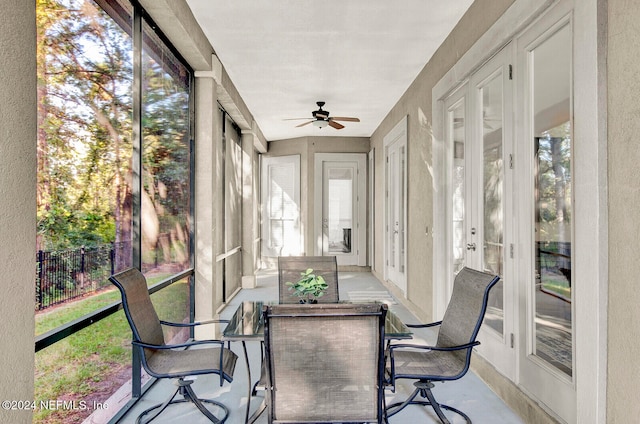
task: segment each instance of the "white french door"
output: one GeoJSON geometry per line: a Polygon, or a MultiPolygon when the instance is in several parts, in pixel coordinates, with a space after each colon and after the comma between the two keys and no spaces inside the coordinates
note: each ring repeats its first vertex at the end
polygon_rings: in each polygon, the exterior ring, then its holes
{"type": "Polygon", "coordinates": [[[451,166],[450,219],[452,244],[447,292],[447,299],[450,294],[453,278],[463,265],[500,275],[501,280],[492,290],[480,337],[482,344],[477,348],[480,354],[489,358],[502,373],[511,377],[515,375],[516,357],[514,348],[515,314],[514,309],[515,297],[513,272],[506,257],[511,254],[511,228],[513,224],[512,201],[512,174],[509,167],[512,161],[513,125],[512,103],[513,95],[510,64],[513,54],[513,47],[510,43],[473,74],[467,83],[446,99],[446,134],[451,166]]]}
{"type": "Polygon", "coordinates": [[[396,285],[402,292],[406,293],[406,205],[407,197],[406,193],[407,187],[406,179],[407,173],[406,159],[407,145],[407,118],[405,117],[384,137],[385,155],[385,272],[385,279],[396,285]]]}
{"type": "Polygon", "coordinates": [[[441,122],[442,156],[446,165],[443,171],[445,194],[439,199],[445,206],[447,233],[437,240],[447,253],[436,257],[446,264],[446,270],[437,271],[445,283],[436,289],[436,314],[442,315],[450,295],[454,276],[464,265],[501,275],[501,281],[492,291],[479,339],[478,353],[485,358],[498,370],[563,422],[576,423],[576,397],[574,312],[576,307],[573,289],[574,226],[573,141],[573,91],[571,2],[561,2],[558,6],[545,14],[476,70],[460,85],[451,80],[451,90],[440,97],[441,122]]]}
{"type": "Polygon", "coordinates": [[[367,162],[366,154],[316,154],[315,161],[315,219],[316,255],[329,256],[336,256],[339,265],[366,265],[366,166],[367,162]]]}

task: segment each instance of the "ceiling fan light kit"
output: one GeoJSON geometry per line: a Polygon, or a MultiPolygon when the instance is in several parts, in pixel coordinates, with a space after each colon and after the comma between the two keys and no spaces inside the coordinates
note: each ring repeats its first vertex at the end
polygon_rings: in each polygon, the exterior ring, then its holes
{"type": "Polygon", "coordinates": [[[327,126],[329,122],[323,119],[318,119],[314,121],[313,120],[313,125],[321,129],[327,126]]]}
{"type": "MultiPolygon", "coordinates": [[[[349,117],[329,117],[329,111],[323,110],[322,108],[326,103],[322,101],[315,102],[317,103],[319,109],[311,112],[313,119],[298,125],[295,127],[300,127],[305,126],[311,123],[315,126],[319,128],[323,128],[327,126],[327,125],[332,127],[335,129],[341,129],[345,126],[335,121],[341,121],[360,122],[359,118],[349,117]]],[[[303,119],[309,119],[307,118],[292,118],[292,120],[303,119]]]]}

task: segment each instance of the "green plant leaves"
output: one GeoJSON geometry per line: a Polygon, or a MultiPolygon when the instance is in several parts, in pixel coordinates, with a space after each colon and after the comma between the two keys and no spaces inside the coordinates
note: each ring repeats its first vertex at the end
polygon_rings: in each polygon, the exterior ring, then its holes
{"type": "Polygon", "coordinates": [[[310,268],[301,273],[301,278],[296,282],[286,282],[285,284],[289,286],[289,290],[292,291],[294,295],[304,300],[312,300],[323,296],[327,290],[328,286],[325,280],[321,275],[317,275],[313,273],[313,269],[310,268]]]}

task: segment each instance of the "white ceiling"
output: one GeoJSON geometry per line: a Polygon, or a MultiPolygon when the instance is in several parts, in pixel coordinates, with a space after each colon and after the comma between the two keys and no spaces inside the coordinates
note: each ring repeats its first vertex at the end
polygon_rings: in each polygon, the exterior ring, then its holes
{"type": "Polygon", "coordinates": [[[419,73],[474,0],[319,0],[186,0],[226,70],[268,141],[313,135],[334,136],[370,136],[419,73]],[[333,116],[359,117],[361,122],[343,122],[346,128],[339,130],[329,127],[321,129],[309,125],[299,128],[294,127],[306,121],[286,121],[287,118],[311,118],[311,112],[317,109],[315,101],[326,101],[325,109],[333,116]]]}

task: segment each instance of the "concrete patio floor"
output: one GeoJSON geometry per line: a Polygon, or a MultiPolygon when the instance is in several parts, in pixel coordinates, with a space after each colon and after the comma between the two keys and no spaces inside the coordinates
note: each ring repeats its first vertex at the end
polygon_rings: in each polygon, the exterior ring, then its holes
{"type": "MultiPolygon", "coordinates": [[[[438,384],[433,390],[436,399],[443,403],[448,404],[467,413],[475,424],[515,424],[524,422],[470,370],[461,380],[438,384]]],[[[221,402],[229,408],[230,413],[226,423],[233,424],[244,424],[247,399],[247,374],[241,343],[235,342],[230,346],[239,356],[235,371],[234,381],[221,387],[217,376],[199,376],[193,384],[194,391],[200,398],[211,398],[221,402]]],[[[415,323],[420,322],[387,291],[383,284],[369,272],[339,272],[340,299],[378,300],[389,303],[389,308],[406,323],[415,323]]],[[[229,319],[243,300],[277,300],[278,295],[276,271],[264,271],[258,275],[256,288],[242,290],[232,299],[221,313],[221,318],[229,319]]],[[[166,399],[175,388],[171,381],[165,380],[156,383],[135,406],[118,422],[125,424],[135,423],[136,417],[144,410],[166,399]]],[[[191,404],[173,405],[153,422],[158,423],[173,423],[178,422],[197,424],[210,422],[191,404]]],[[[411,406],[389,419],[390,424],[403,423],[439,423],[434,411],[418,406],[411,406]]],[[[248,342],[247,346],[253,380],[259,376],[260,366],[260,342],[248,342]]],[[[412,381],[404,380],[398,384],[396,393],[386,392],[386,404],[404,400],[413,389],[412,381]]],[[[426,344],[435,342],[436,331],[432,329],[418,329],[414,334],[413,342],[426,344]]],[[[251,413],[258,408],[263,398],[261,393],[251,399],[251,413]]],[[[259,424],[268,423],[266,410],[255,423],[259,424]]],[[[461,417],[446,414],[451,417],[452,423],[464,422],[461,417]]]]}

